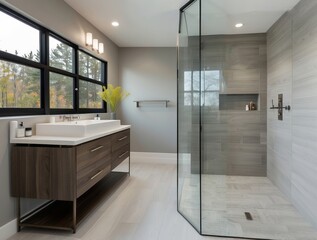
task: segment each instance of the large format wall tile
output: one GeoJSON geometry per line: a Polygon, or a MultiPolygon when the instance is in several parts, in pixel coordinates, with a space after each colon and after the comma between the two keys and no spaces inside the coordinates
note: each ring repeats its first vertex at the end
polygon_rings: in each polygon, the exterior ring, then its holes
{"type": "Polygon", "coordinates": [[[272,98],[275,106],[277,103],[278,94],[283,94],[284,102],[290,104],[291,98],[292,76],[292,44],[291,15],[287,13],[270,29],[267,35],[267,42],[268,46],[267,57],[268,61],[267,66],[268,77],[267,81],[267,102],[268,106],[267,117],[267,162],[267,172],[268,176],[289,198],[291,194],[291,140],[291,118],[287,116],[285,110],[284,121],[279,121],[277,117],[277,110],[272,110],[268,108],[272,105],[272,98]]]}
{"type": "Polygon", "coordinates": [[[241,35],[202,36],[202,61],[204,70],[219,70],[221,74],[219,81],[219,107],[213,109],[206,107],[203,108],[203,133],[202,141],[204,153],[203,158],[203,173],[231,175],[256,176],[266,176],[266,111],[267,107],[266,98],[266,90],[267,76],[266,69],[267,65],[266,60],[266,34],[245,34],[241,35]],[[257,103],[257,111],[253,111],[245,112],[245,105],[251,101],[257,103]]]}
{"type": "Polygon", "coordinates": [[[293,168],[291,182],[292,180],[292,200],[296,207],[298,208],[317,225],[317,208],[316,204],[317,200],[317,163],[316,159],[317,153],[317,107],[316,103],[317,95],[317,24],[317,1],[303,1],[294,8],[293,13],[293,96],[292,100],[293,104],[293,112],[292,125],[293,129],[292,150],[292,162],[293,168]]]}
{"type": "Polygon", "coordinates": [[[272,110],[268,110],[268,136],[267,143],[268,147],[267,151],[268,159],[268,176],[289,198],[298,209],[317,227],[317,208],[316,204],[317,200],[317,163],[316,159],[317,153],[317,62],[317,1],[313,0],[303,0],[290,12],[285,14],[268,32],[268,105],[271,99],[276,99],[278,93],[284,93],[284,105],[290,104],[292,108],[290,112],[285,112],[284,121],[277,121],[276,112],[272,110]]]}

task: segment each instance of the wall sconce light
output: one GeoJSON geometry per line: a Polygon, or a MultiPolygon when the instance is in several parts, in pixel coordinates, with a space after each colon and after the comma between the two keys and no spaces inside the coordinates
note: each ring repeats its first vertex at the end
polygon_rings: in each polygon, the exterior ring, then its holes
{"type": "Polygon", "coordinates": [[[98,50],[98,39],[93,39],[93,42],[92,49],[96,51],[98,50]]]}
{"type": "Polygon", "coordinates": [[[103,43],[99,43],[98,51],[99,53],[100,54],[104,53],[104,44],[103,43]]]}
{"type": "Polygon", "coordinates": [[[88,32],[86,34],[86,46],[92,46],[92,33],[88,32]]]}
{"type": "Polygon", "coordinates": [[[98,39],[93,39],[92,33],[88,32],[86,34],[86,46],[92,47],[92,50],[96,51],[100,54],[104,53],[104,45],[103,43],[99,43],[98,39]]]}

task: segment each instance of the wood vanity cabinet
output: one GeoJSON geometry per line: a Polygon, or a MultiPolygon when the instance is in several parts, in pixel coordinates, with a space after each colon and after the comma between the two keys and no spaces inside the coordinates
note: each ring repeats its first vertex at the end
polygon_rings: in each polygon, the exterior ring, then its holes
{"type": "MultiPolygon", "coordinates": [[[[67,229],[72,229],[75,233],[78,222],[76,218],[76,213],[78,210],[77,203],[78,199],[105,177],[124,160],[130,157],[130,130],[129,129],[75,146],[37,145],[33,145],[17,144],[12,146],[11,173],[11,188],[12,196],[19,198],[25,198],[42,199],[64,201],[72,201],[73,205],[72,222],[67,226],[48,226],[48,228],[67,229]]],[[[20,226],[33,226],[38,227],[37,224],[31,224],[22,219],[18,221],[20,226]]]]}
{"type": "Polygon", "coordinates": [[[31,198],[40,199],[67,200],[73,200],[76,190],[75,170],[76,164],[75,165],[76,157],[75,148],[71,147],[59,147],[23,145],[15,145],[12,147],[11,170],[11,192],[13,197],[31,198]]]}
{"type": "Polygon", "coordinates": [[[112,135],[111,140],[112,144],[111,145],[112,157],[111,166],[111,170],[112,170],[118,166],[122,161],[128,157],[130,157],[130,132],[128,129],[127,131],[123,131],[116,134],[112,135]]]}

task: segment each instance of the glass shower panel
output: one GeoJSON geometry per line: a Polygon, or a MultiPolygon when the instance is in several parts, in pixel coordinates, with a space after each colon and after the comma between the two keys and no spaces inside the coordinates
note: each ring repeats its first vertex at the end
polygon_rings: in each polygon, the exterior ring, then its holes
{"type": "Polygon", "coordinates": [[[196,1],[181,10],[181,18],[178,48],[178,211],[200,232],[201,228],[200,193],[200,103],[200,60],[199,15],[199,1],[196,1]]]}
{"type": "Polygon", "coordinates": [[[227,20],[228,12],[220,7],[226,4],[221,0],[201,0],[201,7],[201,122],[202,126],[201,139],[201,148],[202,152],[201,163],[201,212],[201,234],[231,237],[242,237],[256,239],[273,239],[281,233],[281,228],[276,227],[266,215],[270,206],[264,199],[268,198],[265,188],[268,186],[266,177],[266,142],[262,140],[266,133],[266,122],[264,116],[266,109],[266,105],[258,100],[261,94],[265,95],[265,88],[261,89],[260,86],[265,86],[261,81],[265,79],[266,63],[266,39],[264,34],[235,34],[232,22],[227,20]],[[246,111],[246,106],[252,103],[256,105],[255,109],[246,111]]]}
{"type": "Polygon", "coordinates": [[[226,214],[226,181],[225,177],[227,170],[227,165],[221,150],[222,146],[221,142],[223,136],[227,135],[227,131],[222,122],[222,116],[219,108],[221,91],[224,87],[223,76],[223,68],[224,49],[219,41],[215,41],[207,36],[209,32],[213,32],[213,28],[216,27],[215,22],[212,18],[212,12],[213,8],[206,9],[208,6],[208,0],[201,1],[202,7],[201,30],[203,35],[201,37],[202,46],[201,53],[202,95],[202,103],[201,116],[202,130],[201,134],[202,156],[201,194],[202,202],[201,208],[202,212],[202,218],[201,222],[202,226],[202,234],[220,236],[232,236],[225,218],[226,214]]]}

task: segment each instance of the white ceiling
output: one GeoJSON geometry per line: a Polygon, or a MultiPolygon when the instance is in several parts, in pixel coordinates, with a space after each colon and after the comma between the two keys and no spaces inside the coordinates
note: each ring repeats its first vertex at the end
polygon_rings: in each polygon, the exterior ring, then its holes
{"type": "MultiPolygon", "coordinates": [[[[179,8],[185,4],[188,0],[88,0],[63,0],[67,3],[113,41],[120,47],[153,47],[176,46],[179,16],[179,8]],[[121,25],[117,28],[111,27],[111,21],[118,20],[121,25]]],[[[205,16],[210,16],[202,19],[202,28],[203,34],[225,34],[248,33],[255,33],[266,32],[281,15],[295,6],[301,0],[202,0],[202,10],[205,16]],[[232,26],[237,22],[244,22],[244,27],[238,30],[232,26]]],[[[187,22],[197,18],[196,12],[191,11],[187,13],[187,22]]]]}

